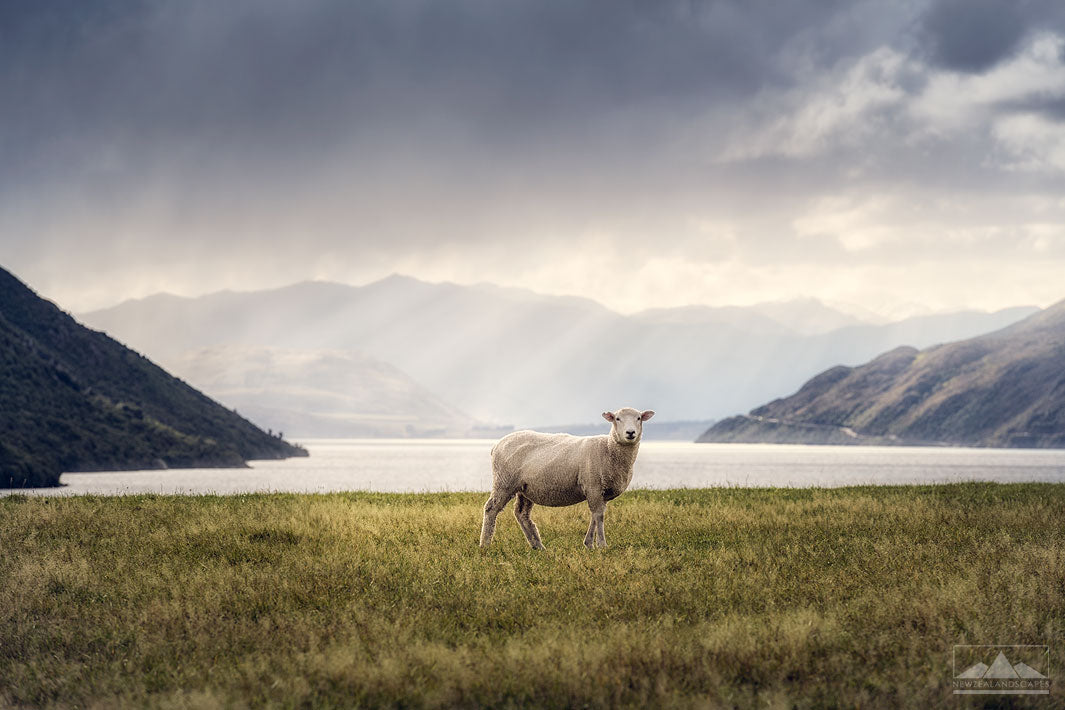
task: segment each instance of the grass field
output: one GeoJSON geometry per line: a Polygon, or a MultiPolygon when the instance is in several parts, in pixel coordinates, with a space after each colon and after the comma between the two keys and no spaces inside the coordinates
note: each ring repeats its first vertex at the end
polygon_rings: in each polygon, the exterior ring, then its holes
{"type": "MultiPolygon", "coordinates": [[[[510,513],[500,517],[495,544],[485,553],[476,547],[484,494],[253,495],[228,497],[0,498],[0,706],[113,707],[602,707],[977,707],[1009,698],[951,696],[951,653],[953,644],[1050,644],[1052,665],[1065,650],[1065,485],[962,485],[812,490],[728,489],[626,493],[607,509],[608,550],[586,551],[581,544],[587,524],[587,508],[534,509],[548,551],[531,552],[510,513]]],[[[1022,699],[1018,706],[1049,707],[1060,702],[1060,687],[1049,697],[1022,699]]]]}

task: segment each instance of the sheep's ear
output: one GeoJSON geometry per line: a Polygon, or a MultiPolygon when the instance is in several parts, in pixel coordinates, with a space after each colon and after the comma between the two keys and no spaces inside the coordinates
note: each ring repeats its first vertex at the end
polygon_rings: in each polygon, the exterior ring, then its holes
{"type": "Polygon", "coordinates": [[[608,411],[602,413],[603,418],[610,422],[614,422],[616,418],[614,413],[608,411]]]}
{"type": "Polygon", "coordinates": [[[654,416],[655,412],[652,410],[646,410],[641,413],[640,418],[642,421],[646,421],[650,419],[654,416]]]}

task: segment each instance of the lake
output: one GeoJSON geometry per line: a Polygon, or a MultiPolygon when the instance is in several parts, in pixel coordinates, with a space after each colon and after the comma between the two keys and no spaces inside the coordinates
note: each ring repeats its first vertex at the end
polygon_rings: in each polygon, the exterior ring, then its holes
{"type": "MultiPolygon", "coordinates": [[[[724,486],[755,487],[771,486],[808,487],[934,483],[965,481],[1029,482],[1065,482],[1065,450],[1041,450],[890,447],[846,447],[724,444],[648,441],[642,444],[631,486],[645,488],[713,487],[724,486]]],[[[488,456],[493,440],[398,440],[366,439],[358,440],[304,440],[312,456],[281,461],[256,461],[247,469],[189,469],[63,474],[60,488],[13,491],[48,495],[166,493],[324,492],[356,490],[394,492],[488,491],[492,482],[488,456]]]]}

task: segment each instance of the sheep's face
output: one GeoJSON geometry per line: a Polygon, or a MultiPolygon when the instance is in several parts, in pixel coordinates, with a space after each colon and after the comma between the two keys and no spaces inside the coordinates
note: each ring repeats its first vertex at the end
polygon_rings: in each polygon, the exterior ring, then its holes
{"type": "Polygon", "coordinates": [[[629,407],[620,408],[617,412],[604,412],[603,417],[612,424],[611,435],[619,443],[623,445],[631,445],[639,442],[642,435],[642,423],[650,419],[654,414],[653,410],[640,411],[629,407]]]}

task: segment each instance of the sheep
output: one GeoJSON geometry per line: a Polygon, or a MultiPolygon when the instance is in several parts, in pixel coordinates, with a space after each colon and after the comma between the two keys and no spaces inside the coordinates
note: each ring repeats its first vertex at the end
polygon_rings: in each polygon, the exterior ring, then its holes
{"type": "Polygon", "coordinates": [[[573,505],[586,500],[592,514],[584,543],[587,548],[606,547],[604,520],[606,503],[625,491],[631,480],[642,434],[642,424],[655,414],[652,410],[640,411],[626,406],[615,412],[605,412],[601,415],[612,424],[609,434],[584,437],[528,431],[512,432],[498,441],[491,450],[493,481],[491,496],[485,504],[480,544],[483,549],[491,543],[497,516],[516,495],[514,515],[532,549],[544,549],[537,527],[530,517],[534,503],[554,507],[573,505]]]}

